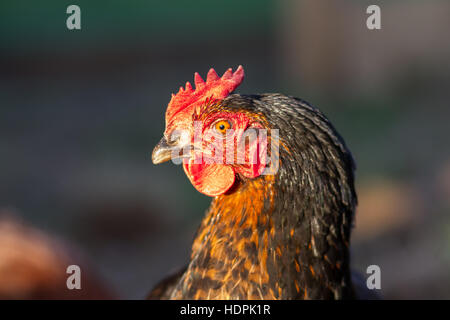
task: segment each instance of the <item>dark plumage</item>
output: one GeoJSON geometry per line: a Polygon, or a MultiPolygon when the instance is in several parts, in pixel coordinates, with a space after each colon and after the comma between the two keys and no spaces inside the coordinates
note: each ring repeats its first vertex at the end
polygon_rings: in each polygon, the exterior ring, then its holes
{"type": "Polygon", "coordinates": [[[317,109],[302,100],[280,94],[244,95],[233,94],[221,101],[221,108],[229,112],[243,112],[269,129],[279,129],[280,143],[280,169],[275,175],[262,175],[252,179],[238,175],[234,186],[225,193],[214,198],[198,231],[193,245],[191,259],[185,271],[156,287],[149,297],[153,298],[202,299],[345,299],[356,298],[351,278],[349,249],[350,233],[357,199],[354,187],[354,161],[343,140],[325,116],[317,109]]]}

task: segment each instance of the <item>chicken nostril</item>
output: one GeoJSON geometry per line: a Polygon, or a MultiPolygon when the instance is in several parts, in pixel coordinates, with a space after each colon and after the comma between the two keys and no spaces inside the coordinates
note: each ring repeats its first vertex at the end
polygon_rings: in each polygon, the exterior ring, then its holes
{"type": "Polygon", "coordinates": [[[169,135],[168,138],[164,139],[166,140],[166,144],[169,146],[173,146],[177,144],[178,143],[180,139],[180,135],[169,135]]]}

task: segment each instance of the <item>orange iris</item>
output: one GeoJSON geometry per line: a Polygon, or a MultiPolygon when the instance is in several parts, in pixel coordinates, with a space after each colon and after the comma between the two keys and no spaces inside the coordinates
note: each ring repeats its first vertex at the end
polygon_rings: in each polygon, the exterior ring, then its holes
{"type": "Polygon", "coordinates": [[[231,128],[231,125],[229,121],[225,120],[221,120],[217,122],[216,121],[215,127],[216,131],[222,134],[223,135],[225,135],[227,130],[231,128]]]}

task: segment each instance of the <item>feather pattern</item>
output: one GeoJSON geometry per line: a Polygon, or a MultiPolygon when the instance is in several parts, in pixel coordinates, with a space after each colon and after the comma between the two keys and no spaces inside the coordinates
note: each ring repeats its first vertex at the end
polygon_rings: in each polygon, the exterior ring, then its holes
{"type": "MultiPolygon", "coordinates": [[[[239,174],[233,188],[226,193],[214,198],[198,230],[192,248],[191,260],[184,272],[174,279],[171,286],[164,293],[164,297],[176,299],[346,299],[355,297],[351,279],[349,250],[350,234],[357,199],[354,187],[354,161],[343,140],[325,116],[317,109],[300,99],[279,94],[243,95],[233,94],[221,101],[222,108],[230,112],[244,112],[270,129],[280,129],[280,166],[275,175],[263,175],[251,180],[239,174]]],[[[215,79],[216,75],[210,73],[206,79],[215,79]]],[[[227,71],[221,78],[232,76],[227,71]]]]}

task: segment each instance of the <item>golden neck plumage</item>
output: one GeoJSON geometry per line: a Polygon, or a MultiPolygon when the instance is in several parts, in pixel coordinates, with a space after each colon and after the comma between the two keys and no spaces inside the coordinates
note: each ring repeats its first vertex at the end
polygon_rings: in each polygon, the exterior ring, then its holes
{"type": "Polygon", "coordinates": [[[211,205],[202,222],[192,246],[191,262],[178,287],[173,294],[171,298],[214,299],[275,299],[280,295],[268,286],[269,277],[266,266],[269,238],[274,232],[270,216],[273,209],[273,176],[264,176],[244,182],[228,194],[218,196],[212,201],[211,205]]]}

